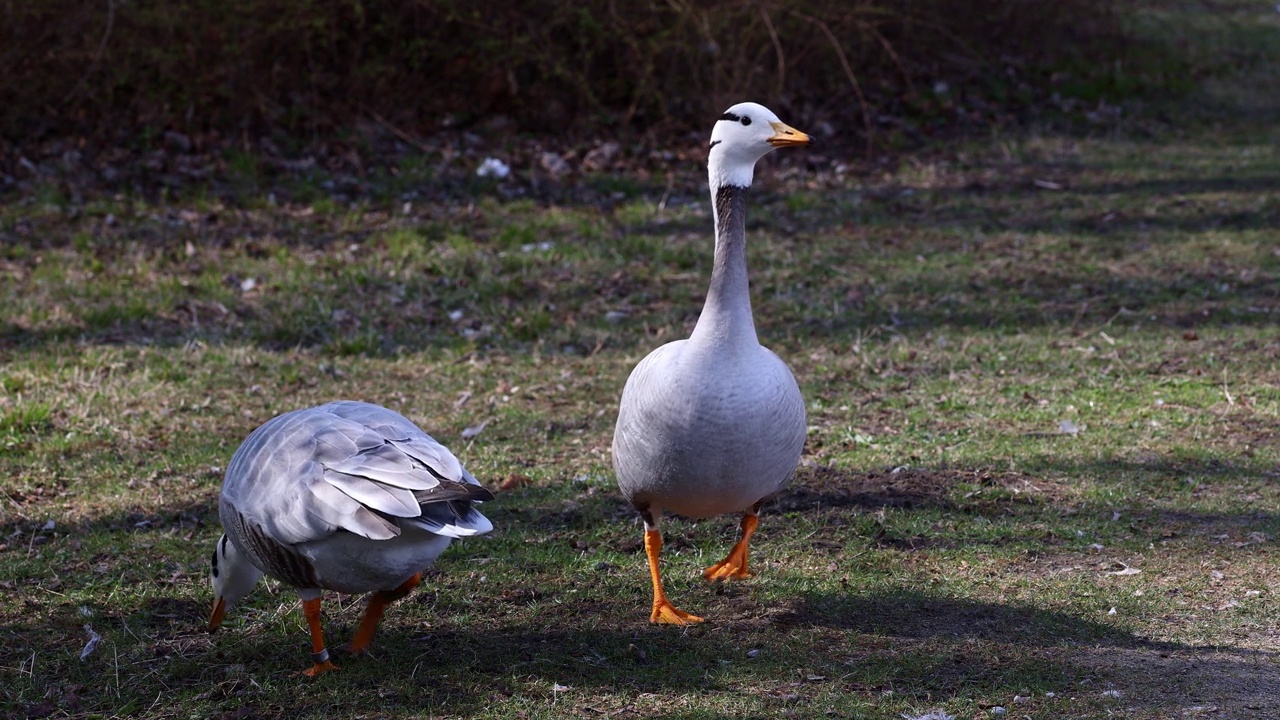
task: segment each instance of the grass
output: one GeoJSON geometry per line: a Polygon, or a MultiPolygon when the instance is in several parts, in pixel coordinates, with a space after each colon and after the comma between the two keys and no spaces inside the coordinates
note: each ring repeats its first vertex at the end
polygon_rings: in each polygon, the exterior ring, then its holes
{"type": "MultiPolygon", "coordinates": [[[[750,582],[710,588],[697,573],[729,548],[737,518],[665,522],[667,587],[677,604],[711,621],[688,629],[651,627],[639,523],[614,489],[608,451],[617,398],[628,371],[651,348],[689,332],[710,272],[709,218],[695,166],[669,190],[630,180],[555,201],[509,200],[489,186],[458,202],[365,201],[230,202],[211,195],[71,199],[56,188],[0,207],[0,591],[0,693],[5,717],[277,717],[300,714],[434,718],[709,717],[895,718],[939,709],[959,718],[1078,718],[1258,718],[1280,705],[1280,586],[1275,575],[1280,518],[1280,258],[1273,232],[1280,218],[1275,131],[1221,117],[1214,123],[1153,130],[1129,121],[1082,136],[1015,134],[914,155],[894,167],[850,177],[788,157],[765,160],[749,212],[750,262],[759,335],[792,365],[809,403],[810,437],[796,482],[763,516],[750,582]],[[268,582],[209,637],[207,557],[219,532],[215,504],[222,468],[246,434],[276,413],[337,398],[363,398],[399,409],[441,439],[490,487],[507,486],[485,509],[497,530],[449,549],[423,587],[388,612],[370,658],[337,657],[343,671],[303,682],[308,639],[295,592],[268,582]],[[88,626],[103,639],[82,661],[88,626]]],[[[350,638],[362,607],[358,597],[329,596],[325,628],[335,648],[350,638]]],[[[235,182],[265,194],[246,159],[235,182]]],[[[324,195],[313,180],[278,197],[324,195]]]]}

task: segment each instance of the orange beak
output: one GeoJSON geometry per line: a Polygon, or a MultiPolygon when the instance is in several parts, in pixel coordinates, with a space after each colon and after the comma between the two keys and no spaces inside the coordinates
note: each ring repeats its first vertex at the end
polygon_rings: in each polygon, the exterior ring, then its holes
{"type": "Polygon", "coordinates": [[[770,124],[775,133],[767,141],[772,147],[786,147],[806,145],[811,143],[812,139],[808,135],[789,126],[781,122],[771,122],[770,124]]]}
{"type": "Polygon", "coordinates": [[[226,605],[224,597],[218,597],[211,613],[207,630],[211,633],[217,630],[223,621],[226,605]]]}

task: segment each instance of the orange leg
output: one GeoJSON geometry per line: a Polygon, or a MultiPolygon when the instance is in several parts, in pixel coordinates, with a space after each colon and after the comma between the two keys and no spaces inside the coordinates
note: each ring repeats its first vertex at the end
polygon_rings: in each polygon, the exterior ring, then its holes
{"type": "Polygon", "coordinates": [[[712,582],[730,579],[743,579],[751,576],[748,567],[749,541],[759,523],[758,515],[752,512],[747,512],[741,522],[741,537],[725,559],[707,568],[703,573],[704,578],[712,582]]]}
{"type": "Polygon", "coordinates": [[[662,545],[662,537],[660,531],[656,529],[648,529],[645,535],[645,548],[651,575],[654,597],[650,622],[656,624],[669,624],[684,625],[701,622],[703,618],[680,610],[674,607],[667,597],[662,586],[659,567],[659,556],[662,545]]]}
{"type": "Polygon", "coordinates": [[[415,574],[395,589],[390,591],[377,591],[370,598],[358,629],[351,643],[350,648],[352,654],[359,654],[365,651],[371,642],[377,627],[387,607],[398,599],[402,598],[415,588],[420,582],[421,574],[415,574]]]}
{"type": "Polygon", "coordinates": [[[302,604],[305,617],[309,626],[312,638],[312,651],[313,667],[303,671],[303,674],[312,677],[324,672],[339,669],[329,661],[329,655],[324,642],[321,625],[321,601],[319,597],[311,600],[303,600],[302,604]]]}

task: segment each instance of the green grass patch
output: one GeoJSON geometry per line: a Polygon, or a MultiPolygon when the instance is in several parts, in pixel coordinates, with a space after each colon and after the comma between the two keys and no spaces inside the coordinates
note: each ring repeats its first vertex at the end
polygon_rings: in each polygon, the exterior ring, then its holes
{"type": "Polygon", "coordinates": [[[15,435],[27,434],[50,429],[52,425],[53,409],[47,405],[36,403],[32,404],[20,404],[0,414],[0,433],[15,435]]]}

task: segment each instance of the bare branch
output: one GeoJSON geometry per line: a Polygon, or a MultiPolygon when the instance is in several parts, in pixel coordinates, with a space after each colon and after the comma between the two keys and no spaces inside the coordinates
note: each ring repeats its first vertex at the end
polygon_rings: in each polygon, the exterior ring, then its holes
{"type": "Polygon", "coordinates": [[[94,57],[88,68],[78,81],[61,101],[64,105],[85,85],[91,75],[99,66],[114,27],[116,4],[116,0],[107,0],[108,14],[106,27],[94,57]]]}
{"type": "Polygon", "coordinates": [[[776,53],[778,68],[778,77],[777,88],[775,92],[775,96],[781,96],[785,87],[786,65],[785,55],[776,30],[766,7],[760,6],[760,12],[767,28],[776,53]]]}
{"type": "Polygon", "coordinates": [[[839,41],[826,23],[801,12],[792,10],[793,14],[802,19],[815,25],[824,33],[838,57],[855,94],[858,99],[866,133],[866,152],[868,156],[872,153],[873,145],[873,128],[871,124],[868,105],[857,78],[839,41]]]}

